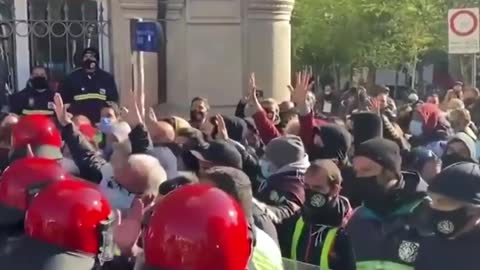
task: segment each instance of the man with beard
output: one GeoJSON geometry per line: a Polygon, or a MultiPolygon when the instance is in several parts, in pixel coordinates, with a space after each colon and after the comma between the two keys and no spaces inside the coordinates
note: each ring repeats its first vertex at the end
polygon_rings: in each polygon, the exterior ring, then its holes
{"type": "Polygon", "coordinates": [[[283,256],[290,259],[320,266],[320,269],[340,269],[344,270],[355,269],[355,261],[351,244],[349,239],[342,227],[350,214],[351,208],[347,198],[340,196],[340,192],[342,179],[340,171],[336,165],[330,160],[317,160],[310,166],[305,175],[305,201],[300,214],[289,220],[280,226],[281,230],[279,233],[283,256]]]}
{"type": "Polygon", "coordinates": [[[79,114],[87,116],[94,124],[100,122],[100,113],[105,104],[109,101],[118,103],[119,97],[115,81],[112,75],[99,67],[100,55],[96,48],[87,48],[83,51],[82,58],[82,68],[73,71],[65,80],[63,84],[60,88],[60,92],[66,104],[70,104],[70,113],[77,115],[79,114]]]}
{"type": "Polygon", "coordinates": [[[203,125],[206,123],[207,118],[210,107],[208,103],[207,99],[200,97],[196,97],[192,100],[190,108],[190,125],[195,128],[202,130],[203,125]]]}
{"type": "Polygon", "coordinates": [[[357,187],[363,200],[363,205],[356,210],[347,225],[346,230],[352,240],[356,261],[357,269],[413,269],[420,240],[422,235],[417,215],[429,202],[426,192],[427,184],[416,174],[401,173],[401,157],[398,145],[391,141],[381,138],[376,138],[361,143],[355,150],[355,156],[353,160],[353,165],[356,175],[357,187]]]}
{"type": "Polygon", "coordinates": [[[10,112],[20,115],[35,114],[39,114],[53,116],[54,114],[52,103],[55,92],[49,88],[47,73],[46,67],[40,66],[36,67],[32,68],[30,80],[27,83],[26,88],[19,92],[14,94],[10,97],[10,112]]]}

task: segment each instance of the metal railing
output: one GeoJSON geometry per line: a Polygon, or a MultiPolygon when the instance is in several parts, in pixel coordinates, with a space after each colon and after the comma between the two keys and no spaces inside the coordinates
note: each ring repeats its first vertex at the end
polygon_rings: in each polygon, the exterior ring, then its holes
{"type": "MultiPolygon", "coordinates": [[[[31,67],[41,65],[48,68],[50,77],[53,81],[60,81],[68,73],[80,64],[80,55],[84,48],[92,46],[99,48],[102,57],[104,48],[108,47],[110,24],[104,15],[106,7],[103,1],[82,1],[74,6],[70,6],[68,1],[48,0],[30,0],[27,6],[13,8],[13,3],[18,1],[12,1],[12,11],[6,16],[0,13],[0,63],[8,67],[8,79],[7,83],[10,89],[20,90],[25,82],[16,80],[16,72],[19,65],[31,67]],[[27,9],[24,18],[13,18],[19,8],[27,9]],[[24,51],[28,47],[28,52],[19,52],[19,48],[24,51]],[[22,53],[24,53],[26,59],[22,58],[22,53]]],[[[103,66],[111,64],[104,61],[99,61],[103,66]]]]}

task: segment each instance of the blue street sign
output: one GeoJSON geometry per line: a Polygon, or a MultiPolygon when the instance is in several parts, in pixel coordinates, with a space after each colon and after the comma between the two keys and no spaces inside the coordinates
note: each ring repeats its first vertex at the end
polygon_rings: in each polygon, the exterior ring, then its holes
{"type": "Polygon", "coordinates": [[[135,51],[152,52],[158,52],[160,47],[163,34],[160,24],[156,22],[137,22],[135,26],[135,51]]]}

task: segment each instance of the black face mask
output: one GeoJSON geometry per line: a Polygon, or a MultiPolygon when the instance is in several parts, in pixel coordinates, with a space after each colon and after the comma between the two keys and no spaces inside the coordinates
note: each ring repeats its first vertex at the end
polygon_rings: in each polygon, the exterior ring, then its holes
{"type": "Polygon", "coordinates": [[[302,211],[302,215],[306,222],[317,225],[338,226],[342,224],[345,214],[338,197],[331,199],[326,195],[306,188],[305,192],[306,196],[306,200],[303,206],[302,211]]]}
{"type": "Polygon", "coordinates": [[[93,69],[93,70],[97,68],[97,60],[91,59],[87,59],[83,61],[83,65],[84,69],[88,69],[89,70],[93,69]]]}
{"type": "Polygon", "coordinates": [[[470,218],[468,215],[466,208],[461,208],[451,211],[442,211],[431,209],[431,220],[434,230],[439,237],[449,238],[453,236],[465,227],[468,222],[469,222],[470,218]]]}
{"type": "Polygon", "coordinates": [[[442,169],[459,162],[475,162],[469,158],[466,158],[456,153],[451,153],[453,154],[446,154],[442,156],[442,169]]]}
{"type": "Polygon", "coordinates": [[[396,194],[394,190],[386,189],[384,185],[380,183],[377,176],[372,176],[370,177],[356,177],[356,184],[358,191],[359,195],[363,202],[363,205],[374,212],[378,215],[382,217],[386,216],[396,209],[398,202],[396,194]]]}
{"type": "Polygon", "coordinates": [[[30,81],[32,88],[36,90],[43,90],[48,88],[48,82],[46,78],[44,77],[33,77],[30,81]]]}

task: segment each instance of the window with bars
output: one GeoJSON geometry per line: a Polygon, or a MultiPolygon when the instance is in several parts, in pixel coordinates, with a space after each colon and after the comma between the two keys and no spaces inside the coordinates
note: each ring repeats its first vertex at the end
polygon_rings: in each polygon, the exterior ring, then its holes
{"type": "Polygon", "coordinates": [[[48,68],[51,81],[60,82],[65,76],[79,65],[81,52],[87,47],[94,47],[99,48],[101,55],[100,65],[109,71],[108,43],[109,27],[107,12],[109,0],[0,0],[0,10],[0,57],[9,69],[8,84],[11,89],[19,90],[23,87],[28,76],[28,70],[34,66],[41,65],[48,68]]]}

